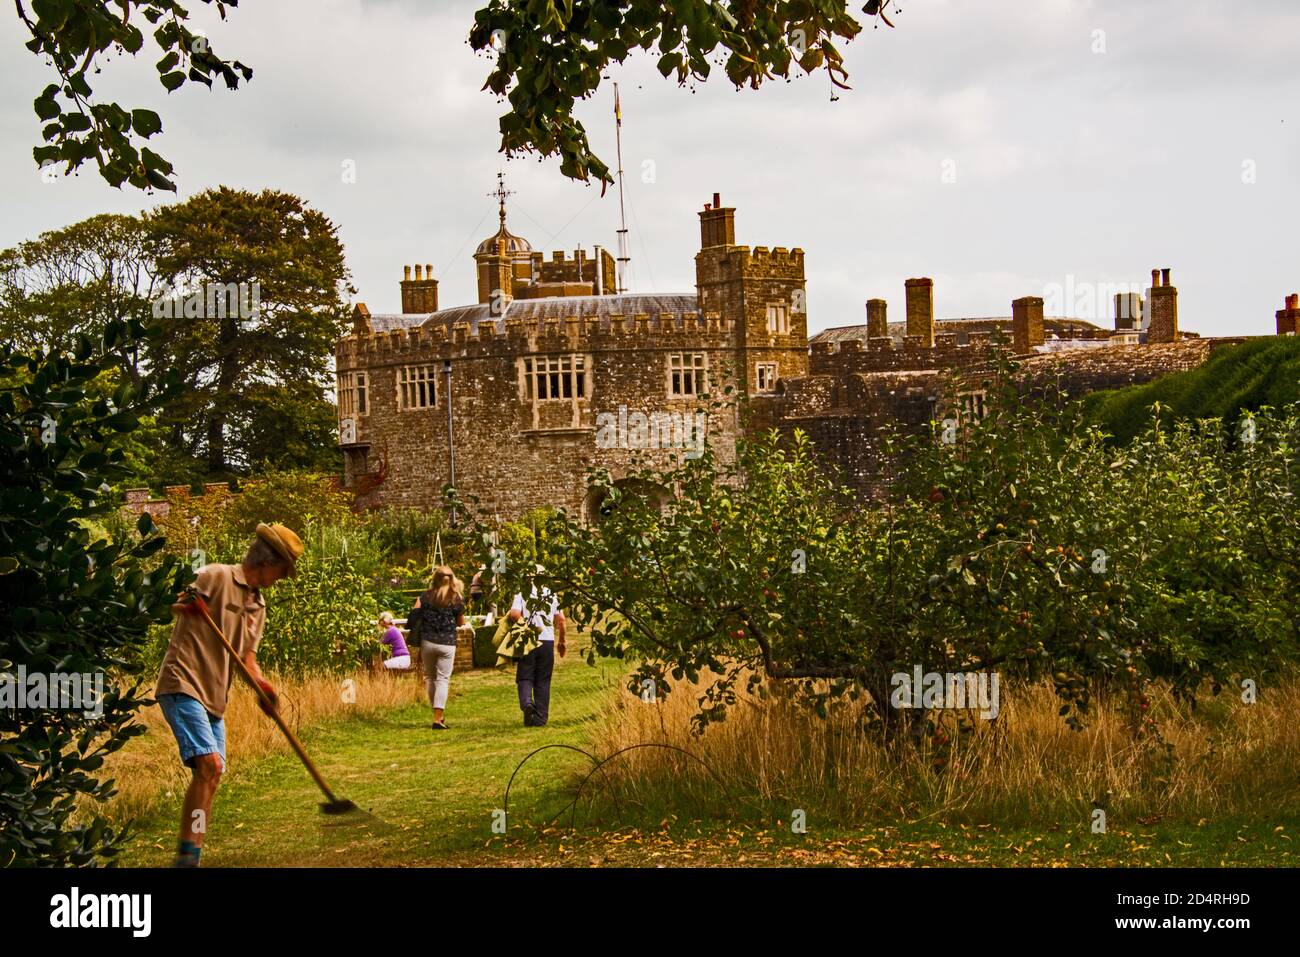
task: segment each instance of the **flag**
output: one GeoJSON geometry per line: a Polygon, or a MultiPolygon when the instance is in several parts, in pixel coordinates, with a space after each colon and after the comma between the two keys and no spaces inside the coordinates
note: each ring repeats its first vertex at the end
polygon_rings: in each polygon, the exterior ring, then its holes
{"type": "Polygon", "coordinates": [[[615,97],[614,110],[617,124],[621,126],[621,108],[618,87],[615,83],[614,88],[615,97]]]}

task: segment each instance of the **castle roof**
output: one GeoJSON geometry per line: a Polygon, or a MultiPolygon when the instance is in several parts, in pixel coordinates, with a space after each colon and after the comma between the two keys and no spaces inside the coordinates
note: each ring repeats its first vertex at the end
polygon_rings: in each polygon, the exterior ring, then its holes
{"type": "MultiPolygon", "coordinates": [[[[1001,317],[967,317],[934,321],[936,334],[956,334],[958,343],[964,343],[967,332],[989,331],[996,328],[1006,331],[1010,330],[1013,320],[1011,316],[1001,317]]],[[[810,344],[821,342],[842,342],[846,340],[858,340],[866,342],[868,338],[868,325],[863,324],[829,328],[809,337],[810,344]]],[[[1044,317],[1044,332],[1066,338],[1072,330],[1099,330],[1103,328],[1086,320],[1067,317],[1044,317]]],[[[888,322],[888,329],[891,337],[901,342],[906,333],[906,322],[888,322]]]]}
{"type": "Polygon", "coordinates": [[[469,323],[475,330],[480,321],[517,319],[530,320],[561,319],[572,317],[603,320],[614,315],[630,317],[639,314],[674,316],[698,311],[698,301],[695,293],[661,294],[648,293],[638,294],[625,293],[616,295],[554,297],[535,299],[513,299],[506,302],[502,316],[493,316],[489,302],[447,308],[431,313],[389,314],[372,314],[367,317],[372,331],[378,333],[417,326],[444,325],[449,331],[455,323],[469,323]]]}
{"type": "Polygon", "coordinates": [[[430,314],[369,314],[365,316],[370,326],[371,331],[377,333],[386,333],[421,325],[430,314]]]}

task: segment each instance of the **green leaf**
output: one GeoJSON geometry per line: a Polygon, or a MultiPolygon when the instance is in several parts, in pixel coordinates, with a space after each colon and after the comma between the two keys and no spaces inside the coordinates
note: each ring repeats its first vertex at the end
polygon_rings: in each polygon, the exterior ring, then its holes
{"type": "Polygon", "coordinates": [[[38,117],[42,120],[49,120],[60,115],[62,111],[61,107],[53,95],[43,95],[34,101],[34,107],[38,117]]]}
{"type": "Polygon", "coordinates": [[[136,109],[131,112],[131,125],[135,131],[146,138],[161,131],[162,125],[158,114],[150,110],[142,109],[136,109]]]}
{"type": "Polygon", "coordinates": [[[64,131],[81,132],[91,129],[92,123],[90,117],[80,112],[75,112],[64,115],[61,120],[64,131]]]}

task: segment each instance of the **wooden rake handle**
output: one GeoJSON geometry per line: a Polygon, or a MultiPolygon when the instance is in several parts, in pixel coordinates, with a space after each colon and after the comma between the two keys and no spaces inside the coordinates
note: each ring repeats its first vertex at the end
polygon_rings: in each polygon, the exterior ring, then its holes
{"type": "Polygon", "coordinates": [[[265,709],[281,730],[295,752],[328,800],[332,803],[337,803],[337,799],[297,738],[284,721],[277,708],[260,686],[250,670],[210,614],[205,604],[200,603],[196,606],[204,618],[212,628],[233,660],[241,674],[257,694],[265,709]]]}

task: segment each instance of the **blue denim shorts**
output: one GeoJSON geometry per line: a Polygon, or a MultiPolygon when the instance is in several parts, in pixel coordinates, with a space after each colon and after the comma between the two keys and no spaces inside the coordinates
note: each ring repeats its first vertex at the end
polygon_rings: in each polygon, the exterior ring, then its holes
{"type": "Polygon", "coordinates": [[[188,695],[177,693],[159,695],[157,699],[167,722],[177,740],[182,760],[187,766],[193,767],[193,759],[202,754],[219,754],[223,771],[226,764],[226,737],[224,719],[211,716],[198,700],[188,695]]]}

